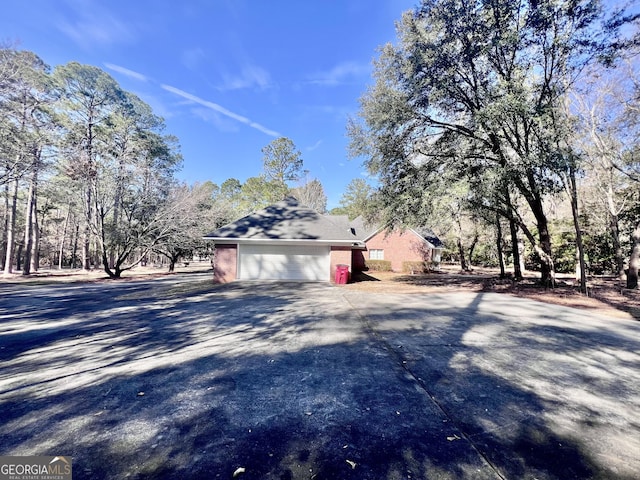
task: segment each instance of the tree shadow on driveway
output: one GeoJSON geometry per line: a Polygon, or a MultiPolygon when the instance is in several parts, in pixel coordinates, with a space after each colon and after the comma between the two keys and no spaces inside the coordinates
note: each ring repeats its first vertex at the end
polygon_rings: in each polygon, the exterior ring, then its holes
{"type": "MultiPolygon", "coordinates": [[[[575,438],[559,424],[566,399],[545,395],[536,385],[547,378],[545,372],[517,366],[504,373],[516,345],[537,366],[531,352],[541,349],[540,359],[564,349],[566,334],[577,334],[566,349],[597,362],[574,325],[555,325],[552,318],[519,330],[498,312],[506,306],[487,307],[483,295],[456,302],[437,296],[412,304],[407,297],[344,296],[340,289],[316,284],[232,284],[228,286],[179,289],[130,283],[98,301],[100,290],[72,293],[73,303],[83,306],[79,315],[68,303],[69,297],[52,294],[41,306],[56,312],[58,331],[47,316],[34,313],[33,322],[4,312],[1,339],[3,366],[0,375],[0,436],[4,454],[73,455],[75,478],[231,478],[238,468],[246,469],[240,478],[534,478],[612,478],[608,464],[593,456],[590,445],[575,438]],[[561,339],[545,341],[556,327],[561,339]],[[41,334],[31,326],[49,325],[41,334]],[[526,373],[531,381],[515,381],[526,373]],[[15,334],[24,344],[14,346],[15,334]]],[[[610,360],[610,369],[638,367],[635,357],[623,354],[638,344],[611,332],[602,338],[627,365],[610,360]]],[[[630,379],[625,391],[630,395],[638,385],[637,376],[630,379]]]]}
{"type": "Polygon", "coordinates": [[[487,460],[506,478],[634,478],[640,469],[640,461],[635,452],[640,451],[640,353],[640,328],[636,322],[595,317],[576,310],[491,294],[480,293],[472,296],[463,294],[427,295],[394,295],[370,297],[361,308],[369,326],[407,371],[487,460]]]}

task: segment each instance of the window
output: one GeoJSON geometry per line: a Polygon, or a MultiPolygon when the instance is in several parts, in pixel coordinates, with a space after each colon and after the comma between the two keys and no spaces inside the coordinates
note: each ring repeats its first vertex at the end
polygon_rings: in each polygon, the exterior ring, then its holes
{"type": "Polygon", "coordinates": [[[384,260],[384,250],[382,249],[371,249],[369,252],[369,259],[372,260],[384,260]]]}

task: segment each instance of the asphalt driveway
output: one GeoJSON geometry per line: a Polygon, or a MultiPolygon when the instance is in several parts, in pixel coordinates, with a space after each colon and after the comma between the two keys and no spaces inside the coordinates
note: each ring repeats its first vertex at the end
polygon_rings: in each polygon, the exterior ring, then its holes
{"type": "Polygon", "coordinates": [[[246,283],[213,286],[208,275],[176,275],[157,280],[90,284],[24,285],[0,284],[0,455],[71,455],[75,479],[198,478],[352,479],[503,479],[639,478],[640,470],[640,324],[497,294],[371,294],[322,284],[246,283]]]}

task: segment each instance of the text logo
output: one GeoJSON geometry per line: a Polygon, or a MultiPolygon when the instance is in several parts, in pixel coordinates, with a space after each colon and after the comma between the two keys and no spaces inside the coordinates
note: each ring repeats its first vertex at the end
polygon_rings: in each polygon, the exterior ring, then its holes
{"type": "Polygon", "coordinates": [[[68,456],[0,456],[0,480],[72,480],[72,458],[68,456]]]}

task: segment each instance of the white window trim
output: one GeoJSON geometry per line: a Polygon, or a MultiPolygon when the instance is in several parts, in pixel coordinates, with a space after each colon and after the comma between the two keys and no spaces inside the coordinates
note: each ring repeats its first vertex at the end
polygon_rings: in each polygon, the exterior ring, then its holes
{"type": "Polygon", "coordinates": [[[370,249],[369,254],[369,259],[372,260],[384,260],[384,249],[370,249]]]}

